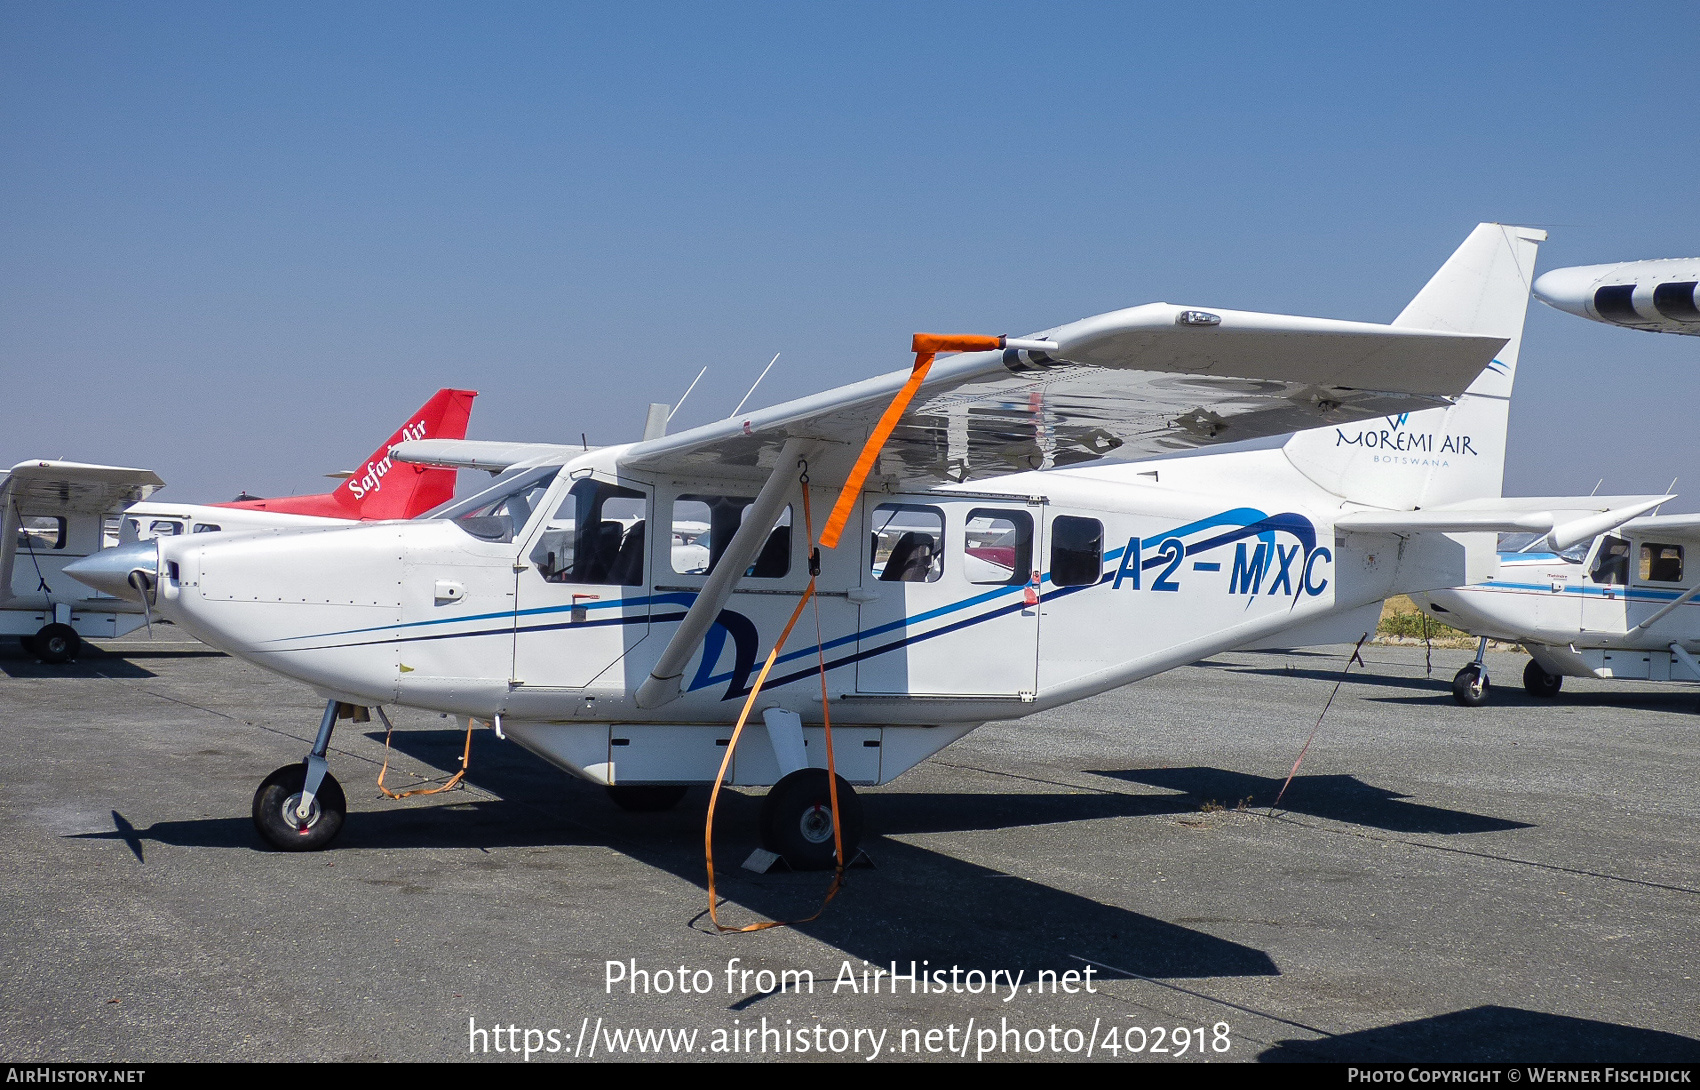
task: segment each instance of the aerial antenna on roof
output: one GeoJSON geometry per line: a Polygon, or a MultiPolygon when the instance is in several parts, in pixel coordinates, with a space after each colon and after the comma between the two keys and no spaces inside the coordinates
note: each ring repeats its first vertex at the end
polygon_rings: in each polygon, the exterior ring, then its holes
{"type": "Polygon", "coordinates": [[[1591,496],[1596,495],[1599,489],[1603,484],[1603,477],[1597,481],[1596,485],[1589,495],[1591,496]]]}
{"type": "Polygon", "coordinates": [[[776,352],[775,355],[743,398],[738,404],[728,418],[737,416],[779,357],[780,353],[776,352]]]}
{"type": "Polygon", "coordinates": [[[670,421],[706,372],[707,366],[705,365],[699,372],[677,403],[676,402],[668,414],[667,420],[670,421]]]}

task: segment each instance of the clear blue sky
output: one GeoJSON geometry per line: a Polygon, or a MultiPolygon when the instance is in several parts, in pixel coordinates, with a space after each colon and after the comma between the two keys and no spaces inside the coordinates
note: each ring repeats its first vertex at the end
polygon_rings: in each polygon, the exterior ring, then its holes
{"type": "MultiPolygon", "coordinates": [[[[1700,124],[1695,121],[1700,4],[1503,4],[471,4],[5,3],[0,12],[0,462],[56,456],[155,467],[183,501],[320,490],[323,472],[348,468],[440,384],[479,388],[474,437],[615,442],[637,437],[647,401],[674,401],[701,364],[711,369],[675,425],[726,415],[774,351],[784,354],[756,400],[764,404],[904,365],[910,331],[1018,332],[1149,300],[1389,321],[1478,220],[1549,226],[1540,267],[1699,253],[1700,124]]],[[[1683,476],[1681,509],[1700,507],[1700,341],[1600,327],[1533,303],[1514,409],[1508,492],[1651,491],[1683,476]]]]}

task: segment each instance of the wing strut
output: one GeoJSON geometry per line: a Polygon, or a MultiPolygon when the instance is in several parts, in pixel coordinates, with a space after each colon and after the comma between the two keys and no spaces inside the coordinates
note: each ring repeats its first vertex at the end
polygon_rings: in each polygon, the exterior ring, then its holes
{"type": "Polygon", "coordinates": [[[636,691],[635,698],[638,708],[649,709],[665,705],[679,696],[684,669],[767,538],[796,481],[797,463],[814,445],[810,440],[791,438],[785,442],[776,465],[744,519],[650,673],[636,691]]]}

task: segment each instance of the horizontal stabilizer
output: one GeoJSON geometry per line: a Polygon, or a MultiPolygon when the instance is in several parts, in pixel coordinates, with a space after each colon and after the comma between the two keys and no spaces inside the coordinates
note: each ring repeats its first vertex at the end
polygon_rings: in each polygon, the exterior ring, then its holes
{"type": "Polygon", "coordinates": [[[518,465],[563,462],[594,448],[570,445],[482,440],[440,439],[420,439],[398,443],[391,450],[391,457],[396,461],[410,464],[459,469],[475,469],[500,472],[518,465]]]}
{"type": "Polygon", "coordinates": [[[1403,511],[1360,511],[1337,518],[1336,530],[1347,532],[1408,534],[1419,533],[1519,532],[1546,534],[1544,545],[1557,552],[1621,525],[1674,497],[1655,496],[1483,498],[1425,510],[1403,511]]]}

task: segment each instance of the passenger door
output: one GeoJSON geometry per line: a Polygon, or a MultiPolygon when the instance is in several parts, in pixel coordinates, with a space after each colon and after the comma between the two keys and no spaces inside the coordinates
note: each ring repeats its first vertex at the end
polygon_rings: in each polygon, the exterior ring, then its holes
{"type": "Polygon", "coordinates": [[[1036,686],[1040,614],[1035,574],[1041,506],[1025,506],[1021,500],[968,498],[929,495],[869,501],[865,526],[858,650],[857,692],[869,694],[1031,697],[1036,686]]]}

